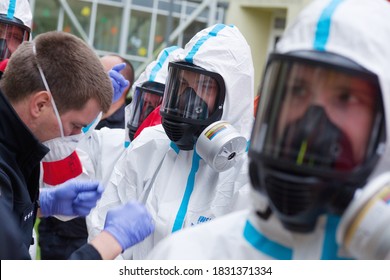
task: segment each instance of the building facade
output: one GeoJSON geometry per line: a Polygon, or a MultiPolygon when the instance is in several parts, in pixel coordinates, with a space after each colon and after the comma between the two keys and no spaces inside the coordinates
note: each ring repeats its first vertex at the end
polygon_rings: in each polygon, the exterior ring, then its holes
{"type": "Polygon", "coordinates": [[[148,63],[152,61],[163,47],[173,45],[183,46],[196,32],[208,26],[218,23],[234,24],[239,27],[251,47],[255,68],[255,84],[259,83],[267,56],[290,20],[296,16],[299,11],[309,0],[53,0],[30,0],[33,13],[33,36],[47,31],[58,30],[69,32],[80,37],[93,47],[100,56],[112,53],[116,53],[126,58],[132,62],[136,70],[136,76],[141,73],[148,63]]]}

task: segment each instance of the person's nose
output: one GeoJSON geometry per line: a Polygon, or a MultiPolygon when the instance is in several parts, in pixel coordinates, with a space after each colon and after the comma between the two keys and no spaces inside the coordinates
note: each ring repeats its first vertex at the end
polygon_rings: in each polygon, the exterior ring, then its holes
{"type": "Polygon", "coordinates": [[[316,105],[324,107],[326,107],[327,100],[326,96],[327,94],[325,89],[319,85],[319,86],[312,90],[313,94],[312,101],[311,100],[312,105],[316,105]]]}
{"type": "Polygon", "coordinates": [[[73,128],[70,134],[69,133],[69,137],[71,135],[76,135],[81,133],[82,132],[82,128],[73,128]]]}

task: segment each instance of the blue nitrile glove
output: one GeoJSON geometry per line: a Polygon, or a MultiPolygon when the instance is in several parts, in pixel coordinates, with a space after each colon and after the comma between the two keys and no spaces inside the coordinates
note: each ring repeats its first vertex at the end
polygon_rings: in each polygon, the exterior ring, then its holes
{"type": "Polygon", "coordinates": [[[103,186],[96,181],[82,181],[74,179],[68,181],[57,187],[49,188],[45,188],[41,190],[39,199],[40,203],[41,213],[44,217],[55,215],[74,216],[85,216],[89,214],[90,210],[96,206],[97,201],[101,196],[104,189],[103,186]]]}
{"type": "Polygon", "coordinates": [[[144,205],[137,202],[128,202],[128,203],[117,207],[112,209],[107,212],[106,220],[105,221],[104,230],[110,233],[118,242],[124,250],[134,245],[143,240],[148,236],[154,231],[154,224],[151,216],[146,209],[144,205]]]}
{"type": "Polygon", "coordinates": [[[122,74],[118,73],[124,69],[126,65],[125,63],[121,63],[114,66],[108,73],[112,83],[113,89],[113,96],[112,103],[116,102],[121,96],[126,87],[129,85],[129,81],[124,78],[122,74]]]}

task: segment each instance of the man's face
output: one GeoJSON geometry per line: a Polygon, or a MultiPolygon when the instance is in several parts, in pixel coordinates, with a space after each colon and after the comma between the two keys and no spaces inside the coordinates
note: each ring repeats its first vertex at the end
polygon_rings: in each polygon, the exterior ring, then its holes
{"type": "Polygon", "coordinates": [[[144,107],[146,107],[150,106],[154,108],[158,106],[161,102],[162,97],[153,93],[146,92],[144,95],[144,107]]]}
{"type": "MultiPolygon", "coordinates": [[[[90,99],[86,104],[81,110],[70,110],[60,115],[61,122],[63,127],[64,135],[65,136],[80,134],[82,128],[88,125],[93,122],[101,111],[100,107],[95,99],[90,99]]],[[[46,118],[50,119],[45,126],[47,127],[45,130],[46,133],[41,137],[40,141],[47,141],[61,136],[60,129],[57,119],[55,115],[54,110],[51,111],[53,112],[49,112],[50,116],[46,118]]]]}
{"type": "Polygon", "coordinates": [[[148,92],[144,92],[143,95],[144,102],[143,102],[141,115],[140,116],[139,123],[141,124],[156,107],[160,105],[163,97],[156,94],[148,92]]]}
{"type": "Polygon", "coordinates": [[[352,145],[352,151],[356,162],[359,163],[363,161],[372,126],[375,113],[377,92],[376,87],[366,80],[331,70],[299,64],[294,66],[290,74],[285,88],[286,94],[283,102],[281,115],[279,119],[278,130],[281,134],[285,127],[303,116],[310,106],[315,105],[322,107],[325,111],[330,121],[340,129],[348,138],[352,145]]]}
{"type": "Polygon", "coordinates": [[[215,103],[217,98],[218,92],[218,85],[215,79],[196,73],[184,70],[180,76],[180,85],[179,94],[181,94],[188,88],[192,88],[196,93],[203,101],[207,103],[209,112],[209,115],[212,114],[215,108],[215,103]]]}

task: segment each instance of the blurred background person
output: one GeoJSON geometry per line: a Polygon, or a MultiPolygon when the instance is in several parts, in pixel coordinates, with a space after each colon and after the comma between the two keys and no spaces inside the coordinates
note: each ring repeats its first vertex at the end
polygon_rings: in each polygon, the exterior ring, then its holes
{"type": "Polygon", "coordinates": [[[109,71],[118,65],[124,62],[125,66],[118,72],[130,83],[124,89],[121,95],[114,100],[109,110],[102,117],[99,123],[97,124],[96,129],[101,129],[102,127],[115,128],[125,128],[125,108],[131,100],[128,96],[129,92],[133,85],[134,81],[134,69],[132,65],[129,61],[118,55],[111,54],[101,57],[101,61],[104,67],[107,72],[109,71]]]}
{"type": "Polygon", "coordinates": [[[30,6],[28,0],[2,0],[0,3],[0,78],[5,69],[7,62],[9,58],[19,45],[24,41],[28,41],[31,36],[31,31],[32,15],[30,6]]]}

